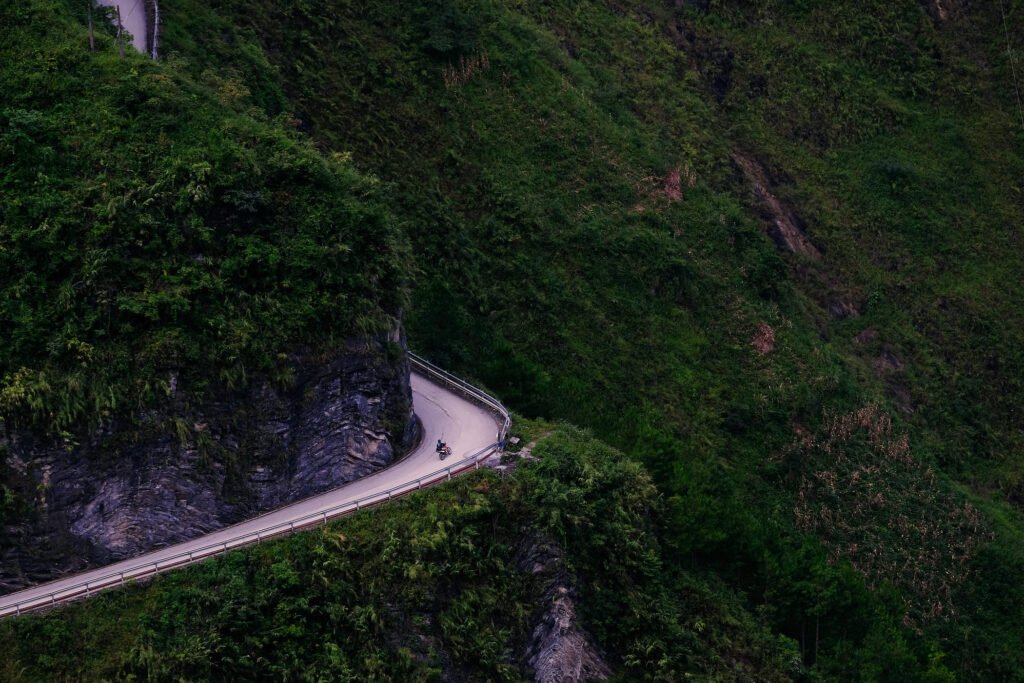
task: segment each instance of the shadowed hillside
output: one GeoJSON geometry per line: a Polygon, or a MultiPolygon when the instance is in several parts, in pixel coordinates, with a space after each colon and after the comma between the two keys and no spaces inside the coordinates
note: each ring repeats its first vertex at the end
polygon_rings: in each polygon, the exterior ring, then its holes
{"type": "MultiPolygon", "coordinates": [[[[480,381],[521,414],[575,422],[644,467],[657,487],[658,580],[669,594],[710,585],[706,599],[674,607],[642,637],[601,626],[639,610],[636,595],[614,605],[599,589],[602,574],[642,572],[610,555],[602,567],[570,567],[582,583],[580,614],[616,672],[627,678],[729,677],[738,650],[756,652],[767,632],[795,661],[771,670],[799,680],[1018,680],[1023,676],[1024,478],[1024,260],[1024,127],[1018,94],[1024,17],[1022,2],[729,2],[512,2],[461,0],[379,3],[164,0],[163,64],[144,67],[190,79],[207,99],[308,140],[347,169],[380,179],[374,194],[412,246],[408,331],[415,347],[439,363],[480,381]],[[740,638],[703,635],[708,615],[736,611],[740,638]]],[[[49,52],[118,64],[111,51],[90,58],[77,39],[49,52]]]]}

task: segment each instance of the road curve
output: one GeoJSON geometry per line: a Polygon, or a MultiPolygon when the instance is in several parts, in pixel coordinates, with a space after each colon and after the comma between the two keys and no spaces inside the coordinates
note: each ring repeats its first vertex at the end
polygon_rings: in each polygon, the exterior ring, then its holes
{"type": "Polygon", "coordinates": [[[463,397],[462,394],[415,371],[411,376],[414,410],[422,424],[422,439],[415,450],[392,466],[328,492],[203,536],[107,566],[91,570],[0,597],[0,618],[59,603],[173,567],[183,566],[193,561],[190,552],[199,560],[230,548],[239,547],[266,538],[313,526],[356,509],[352,504],[362,500],[367,505],[390,500],[389,491],[397,496],[447,478],[470,466],[497,441],[503,426],[494,413],[463,397]],[[433,446],[440,437],[453,447],[453,454],[440,463],[433,446]]]}
{"type": "MultiPolygon", "coordinates": [[[[136,50],[143,54],[147,54],[147,26],[148,20],[144,0],[98,0],[99,5],[111,7],[119,6],[121,15],[122,24],[124,28],[132,36],[132,43],[136,50]]],[[[116,27],[116,17],[114,21],[116,27]]]]}

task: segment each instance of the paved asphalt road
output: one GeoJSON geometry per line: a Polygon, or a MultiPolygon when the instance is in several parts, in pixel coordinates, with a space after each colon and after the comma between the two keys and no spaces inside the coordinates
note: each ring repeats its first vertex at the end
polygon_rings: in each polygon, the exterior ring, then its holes
{"type": "MultiPolygon", "coordinates": [[[[144,5],[144,0],[98,0],[97,4],[111,7],[120,6],[122,24],[124,28],[132,37],[132,43],[136,49],[143,54],[147,54],[146,40],[147,36],[147,17],[144,5]]],[[[116,26],[116,16],[114,20],[116,26]]]]}
{"type": "Polygon", "coordinates": [[[46,596],[54,592],[116,573],[123,572],[234,538],[244,533],[260,531],[306,517],[416,480],[445,466],[456,465],[470,455],[495,442],[499,426],[493,414],[414,372],[411,378],[415,411],[422,424],[423,434],[419,446],[405,458],[388,468],[321,495],[295,503],[259,517],[197,538],[124,561],[71,576],[0,597],[0,617],[9,614],[8,608],[20,602],[46,596]],[[442,463],[434,451],[434,445],[439,437],[453,447],[453,454],[442,463]]]}

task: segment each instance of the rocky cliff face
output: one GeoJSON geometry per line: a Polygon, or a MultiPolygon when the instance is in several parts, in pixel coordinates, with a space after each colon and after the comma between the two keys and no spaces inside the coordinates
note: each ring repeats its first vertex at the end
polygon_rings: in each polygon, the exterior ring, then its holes
{"type": "Polygon", "coordinates": [[[535,683],[581,683],[606,680],[614,674],[601,652],[590,636],[581,628],[577,618],[576,607],[578,596],[564,564],[562,551],[556,544],[536,539],[519,552],[517,564],[520,570],[547,577],[544,598],[545,609],[525,646],[525,661],[535,683]]]}
{"type": "Polygon", "coordinates": [[[170,402],[165,409],[110,423],[84,437],[75,445],[23,432],[6,434],[6,458],[0,478],[21,504],[0,532],[0,592],[8,592],[93,564],[106,563],[197,536],[289,502],[319,493],[384,467],[410,447],[416,438],[408,364],[400,332],[389,338],[351,346],[329,357],[297,356],[291,360],[295,378],[285,390],[265,380],[253,382],[246,391],[221,394],[194,407],[188,404],[186,388],[176,386],[172,377],[170,402]]]}

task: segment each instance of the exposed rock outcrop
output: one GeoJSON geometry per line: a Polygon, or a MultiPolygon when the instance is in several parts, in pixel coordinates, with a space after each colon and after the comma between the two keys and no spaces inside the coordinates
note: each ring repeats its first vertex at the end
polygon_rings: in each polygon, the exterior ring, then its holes
{"type": "Polygon", "coordinates": [[[758,210],[768,225],[768,233],[780,249],[799,254],[816,260],[821,257],[821,252],[807,237],[804,223],[791,208],[783,203],[770,189],[771,184],[763,166],[751,157],[737,153],[732,156],[733,161],[750,187],[756,201],[758,210]]]}
{"type": "Polygon", "coordinates": [[[828,305],[828,312],[830,317],[834,320],[844,320],[859,317],[860,312],[855,304],[848,299],[838,298],[831,301],[828,305]]]}
{"type": "Polygon", "coordinates": [[[563,564],[561,550],[554,544],[537,541],[522,551],[517,563],[521,570],[539,574],[550,574],[551,578],[544,595],[545,610],[527,643],[525,657],[527,665],[532,669],[536,683],[577,683],[606,680],[612,675],[612,671],[597,647],[577,622],[576,607],[577,595],[563,564]]]}
{"type": "Polygon", "coordinates": [[[94,564],[109,562],[197,536],[289,502],[319,493],[384,467],[411,446],[416,436],[408,364],[399,332],[386,339],[353,345],[329,357],[295,356],[291,362],[296,380],[285,390],[266,380],[256,381],[246,391],[223,394],[189,407],[183,387],[176,387],[166,408],[123,420],[114,421],[80,439],[80,444],[69,447],[59,440],[18,432],[6,435],[6,458],[0,478],[22,501],[26,510],[0,531],[0,591],[7,592],[94,564]]]}
{"type": "Polygon", "coordinates": [[[941,24],[961,16],[966,4],[965,0],[921,0],[922,5],[935,22],[941,24]]]}

